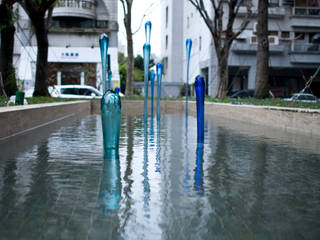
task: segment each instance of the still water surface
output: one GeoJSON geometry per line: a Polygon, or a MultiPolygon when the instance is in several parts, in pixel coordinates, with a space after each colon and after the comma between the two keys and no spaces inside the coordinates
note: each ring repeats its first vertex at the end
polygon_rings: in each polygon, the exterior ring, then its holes
{"type": "MultiPolygon", "coordinates": [[[[143,120],[141,116],[123,116],[120,140],[119,158],[117,162],[116,174],[110,179],[108,172],[108,163],[103,157],[101,120],[99,115],[90,115],[53,130],[48,136],[31,145],[27,149],[19,148],[0,157],[0,239],[291,239],[320,239],[320,151],[304,142],[299,146],[299,140],[292,141],[289,134],[281,133],[281,138],[271,135],[237,131],[222,124],[207,122],[205,128],[205,143],[203,149],[197,148],[196,137],[196,120],[190,116],[188,120],[188,128],[186,132],[184,115],[162,115],[160,123],[155,120],[148,124],[148,135],[144,133],[143,120]],[[110,199],[110,188],[112,184],[116,187],[119,198],[110,199]],[[110,211],[110,205],[117,206],[110,211]]],[[[2,151],[10,146],[5,142],[0,144],[2,151]]],[[[317,138],[308,139],[313,145],[316,141],[320,142],[317,138]]]]}

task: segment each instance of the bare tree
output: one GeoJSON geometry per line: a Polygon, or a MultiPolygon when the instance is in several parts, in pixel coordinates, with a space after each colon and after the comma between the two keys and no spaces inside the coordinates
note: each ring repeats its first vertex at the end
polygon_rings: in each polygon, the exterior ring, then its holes
{"type": "Polygon", "coordinates": [[[48,23],[45,17],[46,13],[50,8],[49,15],[56,0],[17,0],[24,9],[28,15],[34,28],[37,42],[37,52],[36,75],[34,96],[49,96],[48,89],[48,45],[49,47],[48,38],[48,23]]]}
{"type": "Polygon", "coordinates": [[[124,23],[126,31],[127,43],[127,56],[128,54],[127,61],[127,67],[126,84],[126,88],[125,93],[128,97],[133,95],[133,91],[134,71],[134,64],[133,43],[133,35],[131,25],[131,12],[132,8],[133,0],[120,0],[122,4],[123,8],[124,16],[124,23]]]}
{"type": "Polygon", "coordinates": [[[188,0],[198,11],[209,29],[213,39],[216,54],[218,62],[218,78],[216,98],[223,98],[226,96],[228,88],[228,62],[229,52],[232,44],[235,39],[240,35],[250,22],[249,18],[251,17],[251,5],[250,1],[238,0],[188,0]],[[244,7],[246,11],[239,28],[236,31],[234,28],[234,23],[239,11],[240,7],[244,7]],[[213,16],[210,16],[209,10],[213,9],[213,16]],[[207,9],[205,2],[212,6],[207,9]]]}
{"type": "Polygon", "coordinates": [[[257,53],[256,71],[255,90],[254,97],[259,98],[263,98],[268,97],[269,87],[269,53],[268,30],[268,0],[258,0],[258,4],[257,38],[258,42],[257,53]]]}
{"type": "Polygon", "coordinates": [[[15,94],[17,87],[16,82],[15,71],[12,63],[13,59],[14,39],[15,28],[14,25],[14,18],[13,5],[17,0],[3,0],[0,5],[0,27],[1,35],[0,44],[0,73],[2,73],[3,79],[3,86],[8,96],[15,94]]]}

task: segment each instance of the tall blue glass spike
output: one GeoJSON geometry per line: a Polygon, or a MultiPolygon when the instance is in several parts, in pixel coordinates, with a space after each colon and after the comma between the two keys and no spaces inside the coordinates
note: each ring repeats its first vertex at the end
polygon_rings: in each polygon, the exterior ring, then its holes
{"type": "Polygon", "coordinates": [[[101,35],[99,41],[101,58],[102,72],[102,89],[104,94],[106,92],[107,88],[106,83],[107,85],[106,79],[108,64],[108,57],[107,59],[108,51],[108,47],[109,41],[108,36],[104,33],[102,34],[101,35]]]}
{"type": "Polygon", "coordinates": [[[161,92],[161,88],[162,72],[162,64],[158,63],[156,66],[157,80],[157,121],[161,120],[160,119],[160,104],[161,92]]]}
{"type": "Polygon", "coordinates": [[[148,85],[149,71],[150,53],[151,48],[150,44],[144,44],[143,48],[144,62],[144,95],[145,93],[144,100],[144,120],[146,123],[148,116],[148,85]]]}
{"type": "Polygon", "coordinates": [[[120,208],[121,190],[120,162],[119,161],[119,150],[108,148],[104,150],[103,167],[99,193],[98,200],[100,205],[102,209],[102,212],[105,217],[113,216],[117,214],[116,210],[120,208]]]}
{"type": "Polygon", "coordinates": [[[187,39],[186,42],[186,50],[187,66],[187,74],[186,78],[187,76],[186,91],[186,104],[188,103],[189,87],[189,70],[190,58],[192,45],[192,41],[191,39],[187,39]]]}
{"type": "Polygon", "coordinates": [[[151,91],[151,118],[153,118],[154,106],[153,107],[154,103],[154,85],[155,73],[152,71],[150,74],[151,91]]]}
{"type": "Polygon", "coordinates": [[[196,99],[197,113],[197,139],[198,143],[203,143],[204,141],[204,107],[205,87],[205,82],[203,77],[201,76],[197,76],[195,82],[196,99]]]}
{"type": "Polygon", "coordinates": [[[196,151],[196,167],[194,173],[194,188],[196,192],[200,195],[202,195],[204,194],[203,181],[203,145],[202,143],[198,143],[196,151]]]}
{"type": "Polygon", "coordinates": [[[145,23],[145,29],[146,43],[149,44],[150,44],[151,33],[152,23],[149,21],[145,23]]]}
{"type": "Polygon", "coordinates": [[[112,71],[109,71],[108,74],[108,80],[107,89],[113,89],[112,82],[112,71]]]}

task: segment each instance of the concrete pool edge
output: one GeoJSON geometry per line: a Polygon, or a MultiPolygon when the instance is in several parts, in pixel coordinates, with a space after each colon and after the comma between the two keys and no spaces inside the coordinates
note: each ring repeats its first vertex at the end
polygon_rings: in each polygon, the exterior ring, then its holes
{"type": "Polygon", "coordinates": [[[49,124],[66,119],[81,113],[85,113],[89,114],[91,110],[91,105],[90,101],[73,101],[75,102],[52,103],[40,104],[26,105],[22,106],[6,107],[0,108],[0,126],[2,126],[0,129],[0,140],[4,140],[10,137],[18,135],[35,129],[41,127],[43,127],[49,124]]]}
{"type": "MultiPolygon", "coordinates": [[[[288,131],[311,135],[320,135],[320,110],[307,109],[289,108],[266,106],[240,105],[236,105],[230,104],[205,102],[205,114],[207,118],[217,117],[249,123],[278,128],[288,131]]],[[[62,120],[80,113],[95,113],[99,114],[100,110],[100,101],[77,101],[73,102],[51,103],[0,108],[0,123],[2,127],[0,129],[0,140],[26,132],[52,123],[58,121],[62,120]]],[[[185,110],[185,101],[161,101],[161,111],[167,113],[180,113],[185,110]]],[[[124,114],[143,114],[143,101],[136,100],[134,101],[124,100],[122,103],[124,114]]],[[[190,102],[189,107],[190,114],[196,114],[196,106],[195,102],[190,102]]],[[[156,107],[153,108],[156,112],[156,107]]]]}

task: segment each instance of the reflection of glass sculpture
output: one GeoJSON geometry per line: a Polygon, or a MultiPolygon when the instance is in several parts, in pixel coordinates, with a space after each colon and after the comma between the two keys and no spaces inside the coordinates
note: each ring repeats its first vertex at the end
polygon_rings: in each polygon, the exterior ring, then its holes
{"type": "Polygon", "coordinates": [[[155,73],[152,71],[150,74],[151,91],[151,119],[153,119],[154,105],[153,107],[154,103],[154,85],[155,73]]]}
{"type": "Polygon", "coordinates": [[[120,166],[119,159],[119,154],[118,150],[114,149],[104,149],[104,157],[102,175],[99,194],[98,199],[103,211],[103,215],[107,217],[107,216],[111,216],[116,215],[116,210],[120,208],[121,190],[120,166]]]}
{"type": "Polygon", "coordinates": [[[194,173],[194,188],[196,192],[200,195],[203,195],[204,191],[203,186],[203,145],[202,143],[198,143],[196,151],[196,167],[194,173]]]}
{"type": "Polygon", "coordinates": [[[99,196],[99,202],[103,209],[104,215],[110,215],[115,210],[119,208],[119,204],[121,193],[120,168],[119,163],[119,143],[121,120],[121,102],[118,89],[115,92],[111,90],[111,72],[109,72],[108,83],[106,77],[108,66],[107,56],[108,46],[108,38],[106,34],[102,34],[100,38],[100,46],[102,66],[103,92],[103,96],[101,100],[101,115],[103,135],[103,139],[104,157],[102,177],[99,196]]]}
{"type": "Polygon", "coordinates": [[[201,143],[203,144],[204,140],[204,107],[205,87],[205,83],[203,77],[199,76],[197,76],[195,82],[196,101],[197,109],[197,140],[198,144],[201,143]]]}

